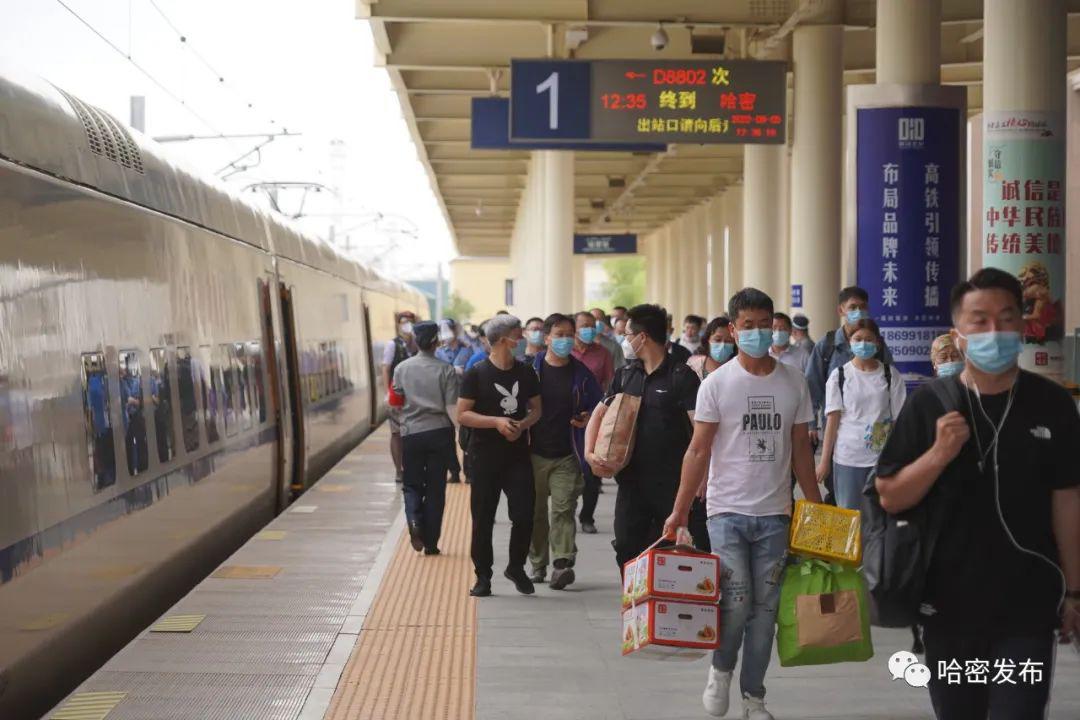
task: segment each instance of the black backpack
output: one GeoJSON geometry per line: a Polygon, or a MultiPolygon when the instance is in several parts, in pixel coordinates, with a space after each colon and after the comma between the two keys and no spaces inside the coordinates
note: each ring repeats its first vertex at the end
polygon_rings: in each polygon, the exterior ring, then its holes
{"type": "MultiPolygon", "coordinates": [[[[871,473],[864,488],[861,512],[862,522],[863,556],[862,572],[869,594],[872,625],[889,628],[908,627],[921,622],[920,609],[926,587],[926,576],[935,547],[957,491],[947,483],[937,482],[919,504],[895,515],[887,513],[881,506],[875,483],[877,473],[871,473]]],[[[928,385],[941,401],[946,413],[960,408],[961,390],[954,377],[933,379],[928,385]]]]}

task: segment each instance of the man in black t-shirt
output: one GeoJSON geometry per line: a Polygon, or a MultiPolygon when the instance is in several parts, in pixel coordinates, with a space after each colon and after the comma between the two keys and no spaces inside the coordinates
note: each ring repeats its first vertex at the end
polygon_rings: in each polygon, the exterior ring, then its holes
{"type": "Polygon", "coordinates": [[[938,720],[986,719],[990,706],[1001,720],[1043,717],[1052,678],[1055,628],[1065,636],[1080,632],[1080,480],[1072,457],[1080,443],[1080,416],[1067,391],[1049,380],[1017,368],[1023,325],[1021,284],[1011,275],[996,269],[983,269],[952,291],[953,335],[966,361],[961,376],[941,378],[915,392],[905,404],[879,460],[877,486],[884,510],[896,514],[920,504],[940,520],[940,532],[928,562],[923,607],[927,667],[931,668],[930,695],[938,720]],[[986,677],[966,672],[977,660],[990,667],[986,677]]]}
{"type": "Polygon", "coordinates": [[[531,540],[535,495],[527,431],[541,416],[541,402],[538,379],[532,367],[513,358],[513,351],[522,337],[522,327],[519,318],[501,313],[486,323],[485,333],[491,349],[489,357],[465,372],[459,397],[458,414],[460,425],[472,428],[469,452],[472,459],[472,485],[471,504],[472,526],[471,554],[477,579],[469,594],[479,597],[490,595],[493,560],[492,532],[501,493],[506,492],[512,526],[509,544],[509,562],[504,574],[522,594],[531,594],[535,590],[524,568],[531,540]]]}
{"type": "Polygon", "coordinates": [[[602,397],[602,390],[591,370],[571,355],[575,342],[575,321],[568,316],[556,313],[544,320],[546,351],[535,358],[534,364],[540,383],[543,414],[530,433],[532,466],[535,480],[536,498],[530,554],[534,582],[544,582],[549,558],[553,558],[552,589],[561,590],[575,581],[576,533],[574,515],[577,498],[582,495],[586,480],[583,476],[584,428],[590,414],[602,397]],[[550,523],[548,508],[550,497],[550,523]]]}
{"type": "Polygon", "coordinates": [[[671,513],[679,484],[683,458],[692,436],[692,420],[699,383],[697,375],[684,363],[673,360],[666,347],[668,319],[664,309],[656,305],[640,305],[630,309],[626,337],[636,357],[616,372],[608,398],[594,410],[586,432],[586,458],[597,476],[610,477],[615,473],[593,452],[601,421],[609,403],[617,393],[623,392],[642,397],[637,423],[635,440],[630,462],[615,477],[618,484],[614,523],[616,560],[620,568],[628,561],[638,555],[658,537],[665,521],[671,513]]]}

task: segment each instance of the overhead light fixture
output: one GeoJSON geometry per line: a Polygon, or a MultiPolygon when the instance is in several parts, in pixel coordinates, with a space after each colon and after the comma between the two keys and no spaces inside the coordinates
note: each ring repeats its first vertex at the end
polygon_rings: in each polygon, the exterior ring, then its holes
{"type": "Polygon", "coordinates": [[[482,200],[478,200],[474,212],[477,217],[482,217],[483,211],[482,200]]]}
{"type": "Polygon", "coordinates": [[[669,37],[661,22],[650,38],[651,45],[654,50],[659,51],[665,50],[669,43],[669,37]]]}

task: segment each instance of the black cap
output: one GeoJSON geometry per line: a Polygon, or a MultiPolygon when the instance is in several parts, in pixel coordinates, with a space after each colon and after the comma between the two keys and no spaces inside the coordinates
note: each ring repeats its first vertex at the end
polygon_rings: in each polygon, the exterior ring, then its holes
{"type": "Polygon", "coordinates": [[[425,349],[431,347],[437,338],[438,332],[438,324],[432,321],[423,321],[414,324],[413,331],[415,339],[419,347],[425,349]]]}
{"type": "Polygon", "coordinates": [[[792,324],[793,328],[801,330],[807,330],[809,325],[809,320],[804,314],[797,314],[792,317],[792,324]]]}

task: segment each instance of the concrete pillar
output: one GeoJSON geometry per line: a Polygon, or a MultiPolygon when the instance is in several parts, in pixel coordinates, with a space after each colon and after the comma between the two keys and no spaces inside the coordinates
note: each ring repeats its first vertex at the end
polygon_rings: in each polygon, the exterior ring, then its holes
{"type": "Polygon", "coordinates": [[[726,299],[724,295],[726,271],[725,234],[724,194],[715,196],[708,206],[709,260],[708,311],[710,318],[718,316],[725,311],[726,299]]]}
{"type": "MultiPolygon", "coordinates": [[[[570,296],[564,300],[560,307],[566,307],[568,303],[571,311],[576,312],[586,309],[585,276],[586,255],[572,255],[572,267],[573,271],[572,275],[570,296]]],[[[554,310],[545,312],[556,312],[554,310]]]]}
{"type": "Polygon", "coordinates": [[[552,312],[556,308],[565,308],[572,301],[574,270],[572,243],[574,228],[574,152],[562,151],[534,151],[542,168],[543,200],[540,210],[542,221],[542,244],[545,249],[542,312],[552,312]]]}
{"type": "Polygon", "coordinates": [[[892,83],[901,84],[938,84],[940,80],[941,50],[941,0],[877,0],[876,11],[876,81],[880,84],[892,83]]]}
{"type": "MultiPolygon", "coordinates": [[[[1047,308],[1066,306],[1065,190],[1066,186],[1066,81],[1067,11],[1065,0],[1031,0],[1021,3],[1004,0],[984,0],[984,111],[983,156],[988,162],[993,152],[999,161],[992,177],[983,171],[983,265],[1030,276],[1031,282],[1041,285],[1048,296],[1041,305],[1047,308]],[[1046,124],[1040,134],[1016,130],[1015,122],[1026,120],[1046,124]],[[1007,225],[991,216],[1005,217],[1009,211],[1018,212],[1018,219],[1007,225]],[[1039,188],[1034,198],[1029,183],[1039,188]],[[1007,242],[1020,251],[1005,249],[1007,242]]],[[[1063,344],[1054,335],[1064,332],[1064,318],[1059,316],[1048,324],[1042,344],[1025,342],[1019,365],[1024,368],[1060,380],[1064,373],[1063,344]]]]}
{"type": "Polygon", "coordinates": [[[677,222],[677,240],[679,248],[678,254],[680,262],[677,272],[677,286],[678,294],[677,301],[678,313],[674,315],[674,322],[677,328],[685,314],[692,312],[693,298],[693,267],[694,258],[692,237],[693,233],[692,223],[688,214],[684,214],[677,222]]]}
{"type": "Polygon", "coordinates": [[[723,306],[726,310],[728,301],[735,292],[744,286],[743,275],[743,203],[744,189],[742,185],[733,185],[726,190],[724,196],[724,212],[726,237],[726,263],[725,268],[726,276],[725,288],[723,292],[723,306]]]}
{"type": "Polygon", "coordinates": [[[781,257],[785,252],[783,244],[785,223],[777,205],[777,195],[782,194],[782,163],[786,158],[786,147],[782,145],[746,145],[744,149],[744,175],[743,230],[744,236],[742,274],[744,284],[760,289],[770,295],[779,308],[781,301],[779,281],[781,257]]]}
{"type": "Polygon", "coordinates": [[[662,231],[663,242],[662,246],[665,257],[665,292],[662,304],[669,312],[674,312],[677,303],[678,269],[679,264],[677,250],[678,246],[675,237],[674,222],[669,222],[662,231]]]}
{"type": "Polygon", "coordinates": [[[699,204],[692,212],[691,217],[693,257],[691,271],[693,275],[693,293],[692,312],[699,314],[708,314],[708,246],[707,207],[699,204]]]}
{"type": "MultiPolygon", "coordinates": [[[[834,322],[836,296],[840,286],[841,245],[843,66],[843,28],[841,24],[799,25],[793,32],[794,103],[792,136],[791,195],[791,239],[790,284],[802,286],[804,310],[816,327],[832,326],[834,322]]],[[[827,21],[839,23],[842,19],[830,17],[827,21]]],[[[842,16],[842,5],[837,8],[842,16]]]]}

